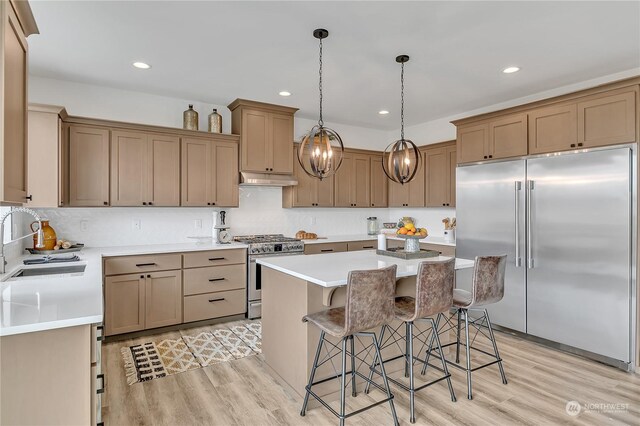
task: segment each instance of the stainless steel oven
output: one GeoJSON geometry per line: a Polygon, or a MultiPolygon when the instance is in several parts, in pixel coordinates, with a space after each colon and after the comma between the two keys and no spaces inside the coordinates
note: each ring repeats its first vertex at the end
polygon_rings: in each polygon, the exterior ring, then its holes
{"type": "Polygon", "coordinates": [[[278,256],[284,256],[303,255],[303,252],[290,252],[286,253],[257,255],[250,255],[248,263],[248,303],[247,316],[251,319],[261,317],[261,286],[262,266],[256,263],[256,259],[260,258],[278,256]]]}

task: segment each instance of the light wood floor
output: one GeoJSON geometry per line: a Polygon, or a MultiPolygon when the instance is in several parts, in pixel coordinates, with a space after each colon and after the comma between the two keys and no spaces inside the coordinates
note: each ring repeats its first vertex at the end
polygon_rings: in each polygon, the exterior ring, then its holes
{"type": "MultiPolygon", "coordinates": [[[[497,333],[497,339],[509,382],[506,386],[501,383],[496,365],[474,372],[474,400],[466,400],[466,376],[464,371],[452,369],[453,383],[458,399],[457,403],[451,403],[445,381],[441,382],[416,394],[417,425],[452,425],[571,424],[599,425],[606,424],[640,424],[640,376],[538,345],[507,334],[497,333]],[[582,412],[575,418],[565,412],[567,401],[577,401],[583,404],[627,404],[622,410],[606,413],[598,410],[582,412]]],[[[124,425],[332,425],[339,423],[325,408],[311,407],[304,418],[299,416],[301,401],[294,392],[282,386],[270,373],[261,356],[253,356],[143,383],[127,386],[120,350],[122,346],[168,338],[176,338],[183,334],[193,335],[216,326],[208,326],[103,345],[103,364],[106,375],[106,390],[103,401],[103,418],[107,426],[124,425]]],[[[393,424],[386,404],[346,420],[348,425],[370,425],[393,424]]],[[[408,395],[397,388],[393,388],[400,423],[408,425],[408,395]]],[[[356,398],[348,398],[347,410],[357,408],[380,397],[381,393],[372,391],[369,396],[360,392],[356,398]]]]}

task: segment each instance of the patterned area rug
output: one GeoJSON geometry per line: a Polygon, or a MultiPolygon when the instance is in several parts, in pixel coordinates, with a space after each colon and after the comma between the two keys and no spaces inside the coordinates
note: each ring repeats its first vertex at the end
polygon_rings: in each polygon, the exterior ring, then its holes
{"type": "Polygon", "coordinates": [[[227,327],[220,327],[191,336],[186,335],[176,340],[167,339],[156,342],[150,342],[121,348],[127,379],[129,385],[212,365],[261,353],[261,324],[259,320],[236,323],[227,327]]]}

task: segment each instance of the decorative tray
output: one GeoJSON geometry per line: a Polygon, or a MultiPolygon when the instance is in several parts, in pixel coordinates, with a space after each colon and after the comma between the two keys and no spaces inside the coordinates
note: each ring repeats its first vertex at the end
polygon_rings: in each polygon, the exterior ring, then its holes
{"type": "Polygon", "coordinates": [[[36,255],[41,255],[45,256],[56,255],[67,253],[76,252],[80,251],[84,248],[84,244],[79,243],[72,245],[69,249],[49,250],[39,250],[31,248],[25,248],[30,253],[36,255]]]}
{"type": "Polygon", "coordinates": [[[422,249],[416,252],[407,252],[402,248],[389,248],[386,250],[376,250],[376,254],[380,255],[393,257],[400,258],[406,260],[418,259],[423,258],[438,257],[440,254],[440,252],[432,250],[422,249]]]}

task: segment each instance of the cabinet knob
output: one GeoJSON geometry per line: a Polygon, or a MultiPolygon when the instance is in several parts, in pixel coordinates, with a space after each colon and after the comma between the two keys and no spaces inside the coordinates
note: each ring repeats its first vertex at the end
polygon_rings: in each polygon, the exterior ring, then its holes
{"type": "Polygon", "coordinates": [[[33,200],[33,196],[31,195],[29,195],[25,197],[26,200],[31,201],[33,200]]]}
{"type": "Polygon", "coordinates": [[[148,273],[147,278],[151,278],[151,275],[149,274],[148,273]]]}
{"type": "Polygon", "coordinates": [[[103,205],[107,206],[109,204],[107,203],[109,202],[105,201],[104,200],[103,205]]]}
{"type": "Polygon", "coordinates": [[[143,279],[144,279],[144,275],[141,275],[140,278],[143,279]]]}
{"type": "Polygon", "coordinates": [[[153,205],[153,202],[148,202],[148,205],[153,205]]]}
{"type": "Polygon", "coordinates": [[[269,168],[265,168],[266,171],[269,171],[269,168]]]}
{"type": "Polygon", "coordinates": [[[485,159],[489,158],[485,155],[484,158],[485,159]]]}
{"type": "Polygon", "coordinates": [[[144,202],[141,204],[146,205],[147,205],[147,202],[144,202]]]}
{"type": "Polygon", "coordinates": [[[491,159],[492,157],[492,155],[487,156],[491,159]]]}
{"type": "Polygon", "coordinates": [[[575,144],[571,144],[570,147],[574,147],[577,145],[575,144]]]}
{"type": "Polygon", "coordinates": [[[207,205],[211,205],[211,203],[209,202],[207,202],[207,205]]]}
{"type": "Polygon", "coordinates": [[[578,146],[579,147],[583,146],[583,143],[579,143],[577,144],[578,146]]]}
{"type": "Polygon", "coordinates": [[[217,204],[214,202],[210,204],[215,205],[217,204]]]}

